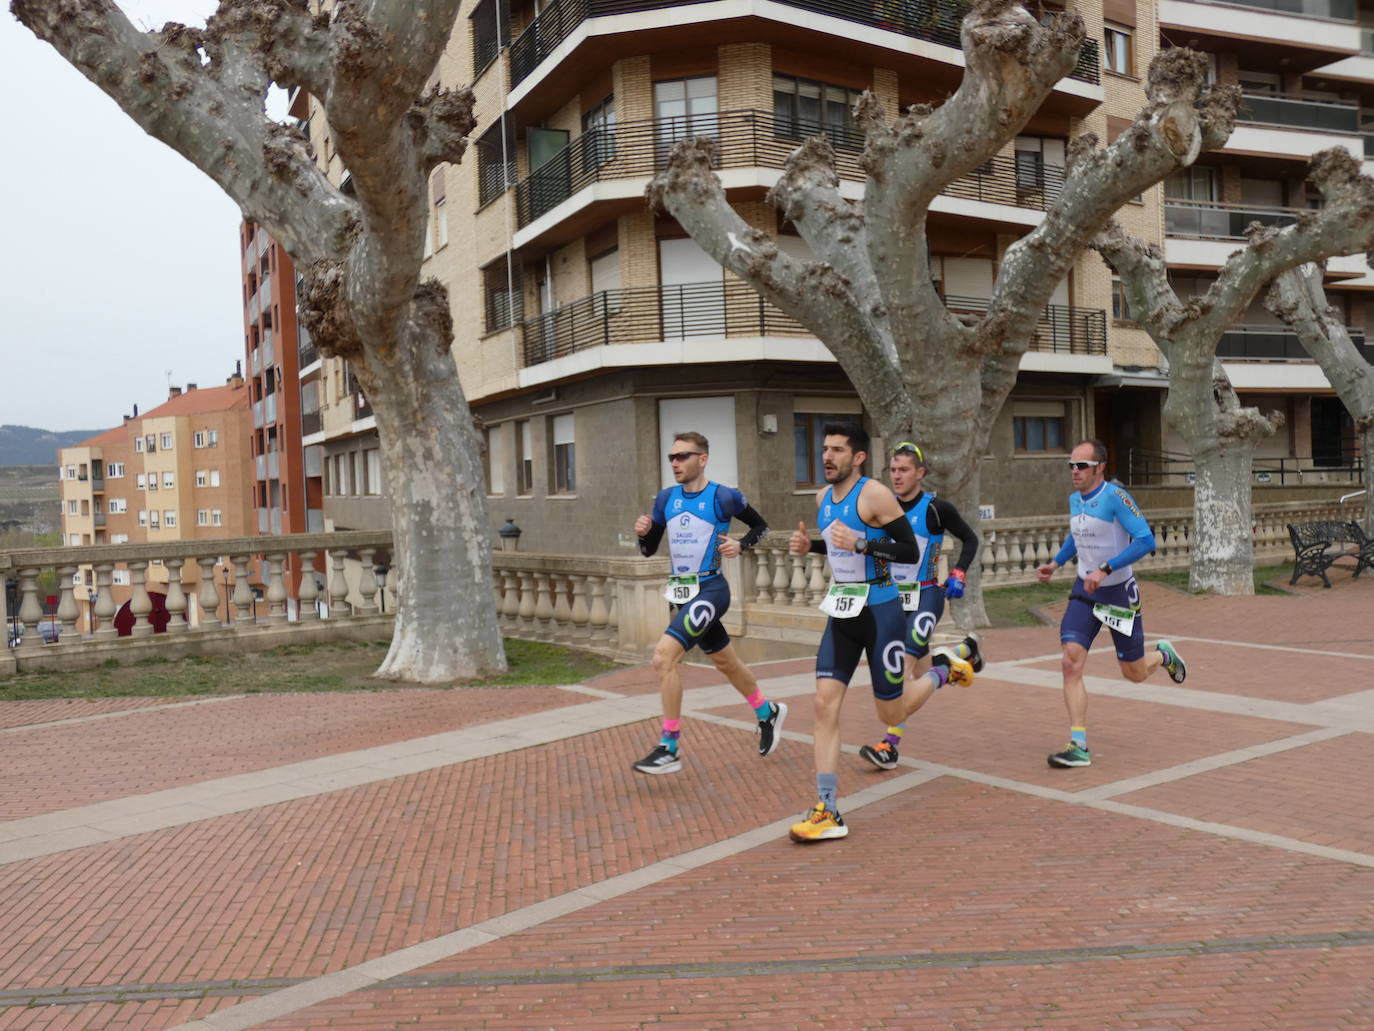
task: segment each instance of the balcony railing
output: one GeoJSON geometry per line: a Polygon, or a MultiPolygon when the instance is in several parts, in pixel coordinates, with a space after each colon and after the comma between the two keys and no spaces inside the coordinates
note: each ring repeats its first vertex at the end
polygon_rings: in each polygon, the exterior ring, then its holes
{"type": "Polygon", "coordinates": [[[322,428],[322,416],[319,410],[302,412],[302,435],[306,436],[321,432],[322,428]]]}
{"type": "Polygon", "coordinates": [[[1213,202],[1202,202],[1168,199],[1165,203],[1166,234],[1170,236],[1206,239],[1245,239],[1245,229],[1252,223],[1257,222],[1267,226],[1287,226],[1296,221],[1302,209],[1259,207],[1251,207],[1213,202]]]}
{"type": "MultiPolygon", "coordinates": [[[[1312,361],[1311,357],[1302,346],[1297,335],[1293,330],[1280,326],[1237,325],[1226,330],[1217,348],[1217,355],[1224,359],[1262,361],[1312,361]]],[[[1347,331],[1356,347],[1368,363],[1374,364],[1374,345],[1367,343],[1363,328],[1348,327],[1347,331]]]]}
{"type": "MultiPolygon", "coordinates": [[[[612,129],[596,129],[583,134],[517,185],[517,224],[523,228],[595,181],[651,177],[666,164],[672,146],[681,140],[707,135],[718,142],[717,169],[757,167],[780,169],[801,140],[822,130],[814,123],[780,119],[768,112],[745,110],[696,116],[626,122],[612,129]]],[[[1059,167],[996,155],[967,175],[949,184],[941,192],[946,196],[1042,211],[1057,198],[1063,184],[1063,172],[1059,167]]],[[[836,154],[836,168],[842,179],[862,182],[866,175],[860,165],[863,135],[852,131],[825,129],[836,154]]]]}
{"type": "Polygon", "coordinates": [[[1243,94],[1241,107],[1236,120],[1241,123],[1354,134],[1359,132],[1359,107],[1355,101],[1314,100],[1276,93],[1247,93],[1243,94]]]}
{"type": "MultiPolygon", "coordinates": [[[[590,347],[683,340],[773,336],[810,338],[812,333],[762,299],[752,288],[737,279],[702,283],[602,291],[524,321],[524,366],[534,366],[590,347]]],[[[1040,317],[1031,349],[1041,353],[1106,354],[1106,319],[1104,311],[1051,304],[1040,317]]],[[[945,300],[951,311],[969,313],[985,312],[988,301],[979,298],[951,296],[945,300]]]]}
{"type": "MultiPolygon", "coordinates": [[[[779,0],[785,5],[960,49],[960,27],[968,6],[955,0],[779,0]]],[[[528,77],[582,22],[589,18],[683,6],[703,0],[552,0],[511,45],[510,74],[513,87],[528,77]]],[[[1100,67],[1096,41],[1084,40],[1076,67],[1068,77],[1096,84],[1100,82],[1100,67]]]]}
{"type": "Polygon", "coordinates": [[[319,360],[320,354],[317,346],[305,331],[301,329],[298,344],[298,356],[299,368],[303,369],[319,360]]]}
{"type": "Polygon", "coordinates": [[[1225,0],[1226,3],[1248,8],[1307,17],[1352,22],[1356,19],[1356,0],[1225,0]]]}

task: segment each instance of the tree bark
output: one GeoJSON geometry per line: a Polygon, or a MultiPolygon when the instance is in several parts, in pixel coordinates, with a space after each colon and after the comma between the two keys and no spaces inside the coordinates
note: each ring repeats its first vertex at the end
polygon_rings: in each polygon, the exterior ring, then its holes
{"type": "Polygon", "coordinates": [[[1322,282],[1323,266],[1314,264],[1292,269],[1275,279],[1266,298],[1266,307],[1294,329],[1306,351],[1319,365],[1353,419],[1362,458],[1364,495],[1364,525],[1367,533],[1374,534],[1374,370],[1355,346],[1337,310],[1327,305],[1322,282]]]}
{"type": "Polygon", "coordinates": [[[1225,595],[1253,595],[1253,535],[1251,477],[1255,441],[1245,440],[1223,449],[1207,450],[1195,455],[1194,537],[1191,543],[1190,590],[1225,595]]]}
{"type": "Polygon", "coordinates": [[[373,408],[387,465],[395,531],[397,615],[392,647],[377,675],[420,682],[446,682],[506,668],[493,594],[481,450],[451,352],[453,337],[447,294],[437,283],[420,283],[431,171],[442,163],[460,161],[473,124],[471,92],[439,89],[420,94],[452,32],[460,0],[372,0],[368,4],[340,3],[313,15],[304,0],[223,0],[203,30],[170,22],[159,31],[141,32],[108,0],[11,0],[14,15],[120,105],[146,132],[175,149],[219,184],[251,220],[283,244],[303,276],[299,318],[325,355],[349,359],[373,408]],[[325,175],[303,135],[266,117],[264,101],[271,84],[301,88],[320,104],[353,187],[347,196],[325,175]]]}

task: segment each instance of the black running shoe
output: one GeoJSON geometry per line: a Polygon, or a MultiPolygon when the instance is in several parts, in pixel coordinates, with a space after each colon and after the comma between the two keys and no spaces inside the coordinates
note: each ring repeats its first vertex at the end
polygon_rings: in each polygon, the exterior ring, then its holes
{"type": "Polygon", "coordinates": [[[758,750],[760,756],[768,756],[777,746],[781,740],[780,734],[789,708],[785,703],[773,702],[771,715],[768,719],[759,721],[758,726],[758,733],[759,739],[758,750]]]}
{"type": "Polygon", "coordinates": [[[1047,761],[1050,766],[1064,768],[1091,766],[1091,753],[1088,748],[1070,741],[1061,752],[1051,754],[1047,757],[1047,761]]]}
{"type": "Polygon", "coordinates": [[[633,768],[638,772],[655,775],[674,773],[680,771],[682,767],[680,753],[671,751],[660,743],[649,755],[634,764],[633,768]]]}
{"type": "Polygon", "coordinates": [[[898,749],[888,742],[884,740],[873,746],[868,745],[862,746],[859,753],[861,757],[868,761],[881,770],[890,770],[898,766],[898,749]]]}
{"type": "Polygon", "coordinates": [[[968,647],[970,654],[968,660],[975,673],[981,672],[984,666],[984,659],[981,653],[979,640],[976,636],[970,635],[964,638],[963,643],[968,647]]]}

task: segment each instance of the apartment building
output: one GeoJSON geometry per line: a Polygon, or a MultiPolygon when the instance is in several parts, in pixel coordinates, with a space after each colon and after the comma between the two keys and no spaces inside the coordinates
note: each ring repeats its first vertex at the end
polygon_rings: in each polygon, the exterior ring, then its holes
{"type": "Polygon", "coordinates": [[[324,531],[323,488],[323,449],[319,392],[321,361],[313,342],[297,322],[297,274],[288,254],[264,229],[246,221],[239,232],[243,280],[245,359],[252,426],[253,498],[257,533],[273,535],[324,531]]]}
{"type": "MultiPolygon", "coordinates": [[[[1216,80],[1241,86],[1244,100],[1236,129],[1223,150],[1202,156],[1193,168],[1165,183],[1165,251],[1174,285],[1182,292],[1206,289],[1250,223],[1289,224],[1321,198],[1305,180],[1308,159],[1322,149],[1345,148],[1361,162],[1372,149],[1363,128],[1374,120],[1374,6],[1361,7],[1356,0],[1295,0],[1291,3],[1248,0],[1223,4],[1160,0],[1160,37],[1208,54],[1216,80]]],[[[1356,441],[1350,417],[1318,367],[1308,359],[1294,335],[1264,308],[1261,296],[1222,341],[1218,354],[1244,403],[1285,413],[1287,427],[1259,449],[1260,459],[1310,457],[1312,466],[1332,469],[1332,479],[1355,460],[1356,441]]],[[[1374,349],[1365,339],[1374,318],[1374,278],[1364,255],[1331,259],[1325,276],[1329,303],[1339,310],[1367,360],[1374,360],[1374,349]]],[[[1131,411],[1153,410],[1155,385],[1125,373],[1116,403],[1131,411]]],[[[1107,424],[1121,443],[1137,444],[1123,420],[1107,424]]],[[[1178,444],[1166,435],[1165,449],[1178,450],[1178,444]]]]}
{"type": "MultiPolygon", "coordinates": [[[[162,542],[247,536],[254,531],[254,470],[250,444],[249,388],[237,373],[222,388],[172,387],[168,401],[141,415],[136,408],[121,424],[58,454],[63,542],[69,546],[162,542]]],[[[113,591],[117,605],[131,597],[129,571],[121,562],[114,572],[113,591]]],[[[90,566],[83,566],[77,575],[77,600],[85,600],[92,585],[90,566]]],[[[150,587],[167,581],[166,570],[155,563],[147,572],[150,587]]],[[[199,568],[189,562],[181,572],[184,583],[198,583],[199,568]]]]}
{"type": "MultiPolygon", "coordinates": [[[[959,6],[936,2],[841,4],[828,0],[715,0],[698,4],[655,0],[483,0],[466,8],[438,70],[440,82],[474,88],[480,135],[462,164],[435,170],[425,272],[449,285],[463,388],[485,426],[492,529],[513,517],[529,550],[615,553],[634,544],[628,527],[671,476],[663,457],[675,431],[696,428],[712,439],[711,476],[741,486],[778,527],[812,516],[820,427],[829,416],[864,414],[849,382],[825,347],[713,263],[673,220],[646,210],[643,190],[679,138],[708,134],[719,142],[719,175],[736,210],[798,256],[807,250],[763,198],[799,139],[824,130],[837,153],[843,191],[862,196],[861,139],[850,111],[861,90],[872,90],[893,114],[913,103],[939,103],[960,81],[959,6]]],[[[1311,200],[1301,190],[1305,157],[1335,142],[1362,154],[1358,120],[1364,62],[1354,11],[1331,8],[1352,0],[1294,0],[1300,11],[1274,12],[1271,0],[1229,5],[1175,0],[1088,0],[1074,5],[1089,29],[1079,63],[1002,153],[943,191],[929,217],[933,273],[951,308],[976,312],[986,304],[1002,253],[1040,220],[1063,180],[1068,139],[1089,131],[1110,142],[1144,104],[1142,76],[1161,43],[1184,43],[1213,54],[1216,79],[1241,83],[1247,93],[1245,121],[1226,151],[1126,206],[1117,217],[1130,232],[1164,246],[1181,290],[1203,283],[1236,245],[1248,211],[1285,220],[1311,200]]],[[[1180,450],[1160,416],[1168,372],[1150,338],[1131,322],[1110,269],[1088,253],[1056,290],[988,447],[982,476],[984,511],[1009,517],[1062,509],[1062,459],[1077,438],[1094,433],[1112,444],[1120,476],[1127,456],[1180,450]]],[[[1246,398],[1291,409],[1289,437],[1272,445],[1283,454],[1307,455],[1336,437],[1339,408],[1319,371],[1257,310],[1224,346],[1233,377],[1246,398]]],[[[375,441],[341,363],[326,363],[322,408],[326,442],[326,509],[376,481],[359,471],[375,441]]],[[[1364,326],[1364,258],[1333,261],[1330,278],[1354,326],[1364,326]]],[[[318,110],[307,125],[321,159],[340,180],[345,175],[318,110]]]]}

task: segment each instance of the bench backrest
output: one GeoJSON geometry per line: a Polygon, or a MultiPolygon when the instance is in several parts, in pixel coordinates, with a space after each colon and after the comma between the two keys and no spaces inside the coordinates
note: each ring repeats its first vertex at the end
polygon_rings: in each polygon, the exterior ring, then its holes
{"type": "Polygon", "coordinates": [[[1302,548],[1321,543],[1363,543],[1366,539],[1358,524],[1351,522],[1327,521],[1316,521],[1311,523],[1287,524],[1291,539],[1295,547],[1302,548]]]}

